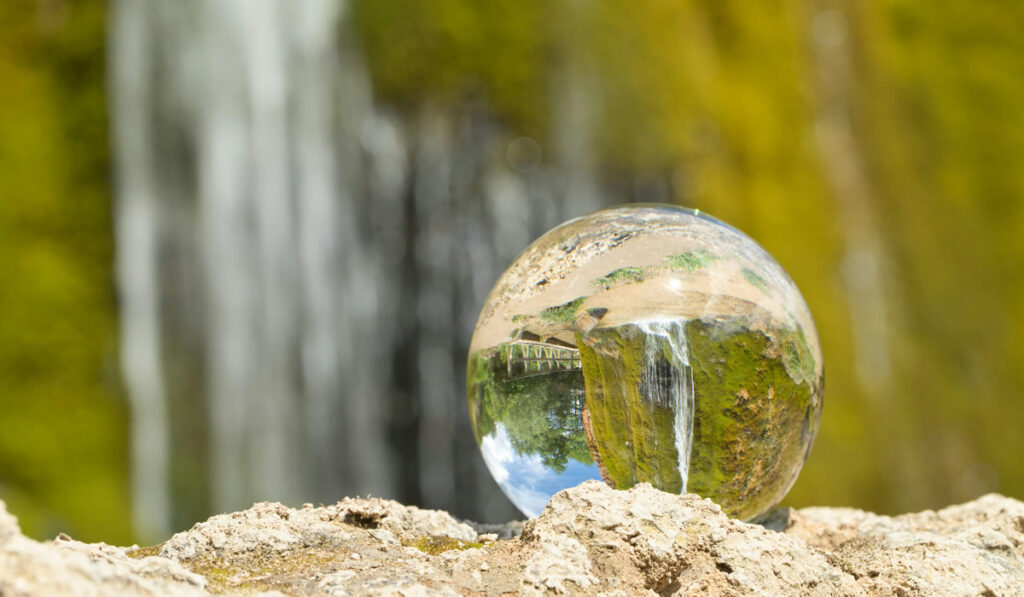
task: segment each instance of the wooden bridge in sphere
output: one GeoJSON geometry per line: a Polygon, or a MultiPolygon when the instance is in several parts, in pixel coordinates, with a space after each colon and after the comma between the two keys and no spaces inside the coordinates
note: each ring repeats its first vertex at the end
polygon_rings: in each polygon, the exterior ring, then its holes
{"type": "Polygon", "coordinates": [[[581,369],[581,364],[579,350],[575,348],[544,342],[528,340],[518,340],[507,344],[507,371],[509,379],[516,379],[562,371],[571,371],[581,369]]]}

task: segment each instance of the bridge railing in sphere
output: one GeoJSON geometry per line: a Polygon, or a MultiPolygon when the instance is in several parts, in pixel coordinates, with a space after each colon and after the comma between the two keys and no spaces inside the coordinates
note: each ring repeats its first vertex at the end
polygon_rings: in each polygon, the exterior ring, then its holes
{"type": "Polygon", "coordinates": [[[516,379],[560,371],[580,370],[581,366],[579,351],[573,348],[542,342],[523,340],[518,340],[507,344],[507,371],[509,379],[516,379]]]}

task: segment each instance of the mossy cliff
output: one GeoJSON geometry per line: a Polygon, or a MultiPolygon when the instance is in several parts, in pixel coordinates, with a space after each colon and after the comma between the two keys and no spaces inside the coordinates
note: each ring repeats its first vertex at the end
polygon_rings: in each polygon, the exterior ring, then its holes
{"type": "Polygon", "coordinates": [[[815,393],[811,383],[796,380],[787,372],[785,350],[780,351],[771,337],[760,331],[738,329],[729,323],[695,320],[686,324],[695,393],[695,414],[688,490],[717,501],[728,514],[744,519],[768,509],[783,497],[796,478],[820,417],[820,402],[814,402],[815,393]]]}
{"type": "Polygon", "coordinates": [[[579,336],[578,341],[586,389],[587,405],[590,412],[597,449],[609,474],[621,490],[640,482],[647,482],[666,491],[679,492],[683,487],[678,465],[678,454],[675,444],[674,413],[670,406],[652,403],[642,395],[642,376],[644,368],[645,334],[634,325],[594,330],[584,339],[579,336]]]}
{"type": "MultiPolygon", "coordinates": [[[[689,360],[692,368],[694,393],[693,437],[686,491],[712,498],[728,513],[744,520],[765,511],[781,499],[796,478],[816,429],[821,407],[811,378],[815,366],[798,332],[777,332],[772,335],[746,328],[738,321],[694,320],[686,324],[689,360]]],[[[666,491],[679,492],[682,486],[675,443],[674,412],[670,406],[655,404],[641,395],[646,336],[634,325],[592,331],[579,345],[596,446],[606,469],[619,489],[646,481],[666,491]]]]}

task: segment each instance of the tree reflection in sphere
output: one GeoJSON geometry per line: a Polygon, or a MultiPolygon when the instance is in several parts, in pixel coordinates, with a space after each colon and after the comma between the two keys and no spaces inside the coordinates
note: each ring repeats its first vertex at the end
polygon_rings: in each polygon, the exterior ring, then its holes
{"type": "Polygon", "coordinates": [[[622,490],[644,481],[664,491],[693,493],[713,499],[726,513],[741,519],[755,519],[779,502],[797,478],[817,430],[823,399],[823,359],[810,313],[794,283],[772,257],[742,232],[695,210],[654,204],[616,207],[569,221],[544,235],[525,250],[500,278],[484,305],[471,341],[467,375],[469,411],[475,435],[488,468],[509,499],[528,516],[537,516],[554,493],[592,478],[622,490]]]}

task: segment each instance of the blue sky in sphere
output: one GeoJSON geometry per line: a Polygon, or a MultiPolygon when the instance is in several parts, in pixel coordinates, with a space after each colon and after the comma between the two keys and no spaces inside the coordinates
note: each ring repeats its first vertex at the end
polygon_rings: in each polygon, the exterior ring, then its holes
{"type": "Polygon", "coordinates": [[[481,442],[481,452],[490,472],[509,499],[528,517],[535,517],[540,514],[552,496],[563,489],[573,487],[586,480],[601,479],[597,464],[584,464],[571,458],[567,463],[564,470],[560,473],[544,465],[540,454],[518,454],[512,444],[504,424],[498,423],[495,432],[483,438],[481,442]]]}

